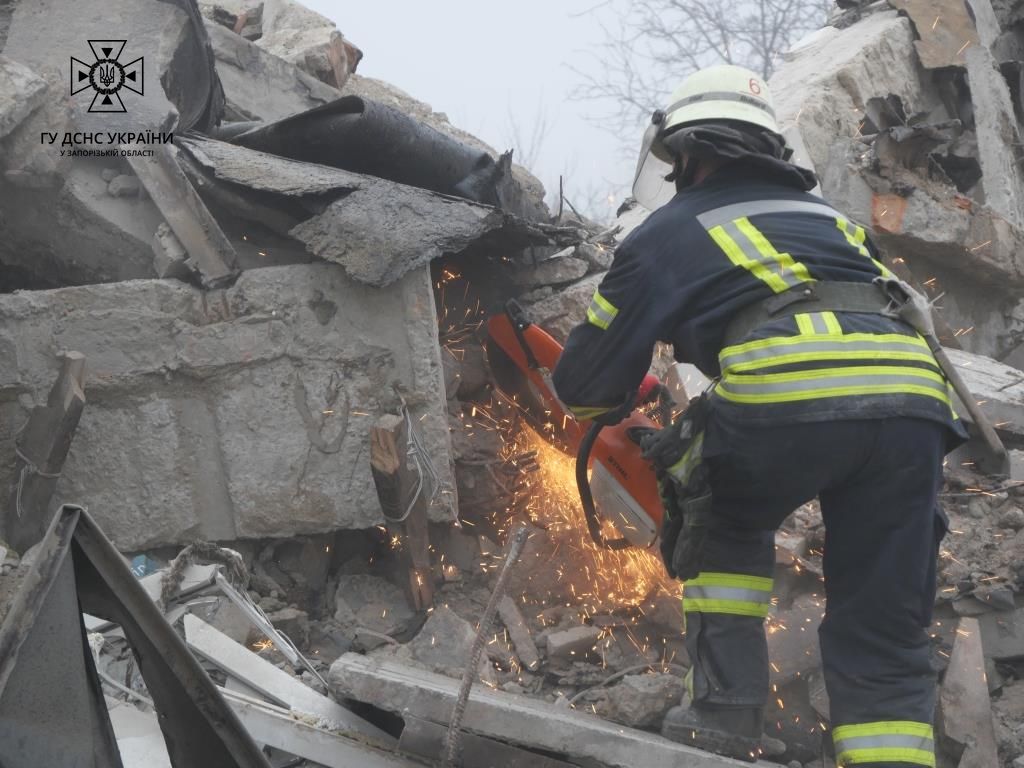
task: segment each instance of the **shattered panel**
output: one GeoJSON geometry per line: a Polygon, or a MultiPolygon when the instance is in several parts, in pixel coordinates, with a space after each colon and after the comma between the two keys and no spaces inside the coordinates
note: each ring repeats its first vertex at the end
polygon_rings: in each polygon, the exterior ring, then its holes
{"type": "MultiPolygon", "coordinates": [[[[276,536],[370,527],[382,521],[368,458],[368,429],[380,412],[398,409],[392,383],[400,385],[445,488],[453,488],[447,419],[431,285],[426,270],[417,270],[384,291],[351,282],[335,265],[318,264],[250,270],[228,291],[206,293],[172,281],[145,281],[1,296],[0,309],[8,353],[2,368],[17,372],[0,391],[1,400],[13,400],[22,392],[44,393],[53,375],[53,350],[79,348],[90,360],[86,386],[90,398],[55,496],[88,504],[121,549],[137,549],[194,539],[276,536]]],[[[442,493],[432,511],[437,519],[448,519],[455,496],[442,493]]],[[[15,410],[4,415],[21,423],[24,415],[15,410]]],[[[12,435],[14,423],[0,431],[12,435]]]]}

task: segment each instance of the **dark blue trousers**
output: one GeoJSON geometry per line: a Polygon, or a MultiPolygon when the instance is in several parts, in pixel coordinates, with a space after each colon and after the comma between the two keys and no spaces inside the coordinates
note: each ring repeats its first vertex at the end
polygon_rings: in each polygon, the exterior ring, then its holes
{"type": "MultiPolygon", "coordinates": [[[[881,420],[819,422],[771,427],[728,424],[714,418],[708,428],[705,451],[714,497],[714,516],[700,582],[727,584],[743,575],[771,579],[774,563],[774,531],[793,510],[816,497],[820,500],[826,531],[824,562],[827,609],[819,634],[839,764],[878,766],[928,765],[935,698],[935,680],[927,632],[935,596],[935,572],[938,544],[947,529],[937,499],[948,432],[943,425],[920,419],[893,418],[881,420]]],[[[762,618],[730,612],[728,599],[707,604],[713,608],[686,608],[688,649],[693,663],[693,695],[698,707],[764,706],[769,693],[767,647],[762,618]]],[[[757,591],[720,589],[718,595],[757,595],[757,591]]]]}

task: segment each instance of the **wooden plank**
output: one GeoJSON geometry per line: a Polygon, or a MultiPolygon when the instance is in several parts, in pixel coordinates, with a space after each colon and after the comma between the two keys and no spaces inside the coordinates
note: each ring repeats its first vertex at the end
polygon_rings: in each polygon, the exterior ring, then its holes
{"type": "MultiPolygon", "coordinates": [[[[715,768],[748,766],[752,764],[708,753],[670,741],[659,736],[608,722],[582,712],[560,709],[545,702],[476,686],[471,692],[463,723],[466,731],[518,745],[567,755],[570,760],[592,760],[616,768],[715,768]]],[[[331,666],[329,680],[333,696],[351,698],[393,712],[439,723],[448,723],[458,694],[459,681],[388,660],[374,659],[350,653],[342,656],[331,666]]]]}
{"type": "Polygon", "coordinates": [[[47,404],[34,407],[28,421],[16,441],[16,456],[14,482],[4,516],[2,537],[17,551],[23,552],[41,540],[52,518],[51,499],[85,405],[84,389],[85,356],[78,352],[67,352],[60,355],[60,372],[48,395],[47,404]]]}
{"type": "MultiPolygon", "coordinates": [[[[488,738],[466,733],[461,738],[461,768],[574,768],[572,764],[488,738]]],[[[404,719],[405,725],[399,741],[399,749],[404,752],[420,756],[430,760],[438,760],[443,753],[447,727],[408,715],[404,719]]]]}
{"type": "Polygon", "coordinates": [[[947,738],[966,748],[957,768],[988,768],[999,765],[997,745],[986,675],[981,633],[977,618],[963,618],[956,632],[952,653],[940,693],[943,731],[947,738]]]}
{"type": "Polygon", "coordinates": [[[420,764],[408,758],[372,746],[323,728],[295,716],[287,710],[226,690],[222,693],[242,723],[256,741],[331,768],[417,768],[420,764]]]}
{"type": "MultiPolygon", "coordinates": [[[[153,150],[155,157],[126,157],[130,166],[177,238],[189,254],[189,262],[198,272],[204,287],[213,288],[225,285],[237,275],[235,250],[179,166],[172,147],[165,145],[150,145],[144,148],[153,150]]],[[[125,149],[139,149],[126,144],[125,149]]]]}
{"type": "Polygon", "coordinates": [[[385,732],[357,716],[334,701],[317,693],[289,674],[240,645],[197,617],[190,614],[184,617],[186,641],[190,649],[273,702],[297,712],[301,712],[324,718],[342,729],[361,735],[387,746],[393,746],[397,741],[385,732]]]}
{"type": "Polygon", "coordinates": [[[390,537],[398,541],[397,555],[403,575],[402,584],[410,605],[414,610],[422,612],[433,607],[433,577],[430,560],[427,510],[429,501],[425,492],[419,492],[410,511],[409,502],[417,492],[419,481],[408,457],[409,436],[405,417],[390,414],[381,417],[371,430],[370,443],[371,470],[390,537]]]}

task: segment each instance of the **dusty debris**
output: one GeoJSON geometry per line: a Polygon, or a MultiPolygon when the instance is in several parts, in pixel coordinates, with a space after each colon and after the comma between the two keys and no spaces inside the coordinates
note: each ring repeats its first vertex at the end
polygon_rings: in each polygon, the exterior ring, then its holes
{"type": "Polygon", "coordinates": [[[608,718],[612,720],[634,728],[658,727],[669,709],[680,704],[685,687],[681,678],[667,674],[653,674],[651,675],[627,675],[618,683],[606,690],[608,718]]]}
{"type": "Polygon", "coordinates": [[[0,56],[0,118],[0,140],[6,136],[23,121],[46,99],[47,83],[27,67],[4,56],[0,56]]]}

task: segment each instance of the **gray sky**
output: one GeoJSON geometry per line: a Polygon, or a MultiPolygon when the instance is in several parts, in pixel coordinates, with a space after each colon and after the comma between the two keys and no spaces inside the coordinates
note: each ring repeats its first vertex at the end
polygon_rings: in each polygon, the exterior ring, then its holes
{"type": "MultiPolygon", "coordinates": [[[[559,174],[566,176],[567,198],[579,207],[590,197],[612,214],[632,181],[636,148],[624,153],[621,146],[639,147],[641,128],[635,136],[615,137],[585,119],[601,110],[600,104],[569,100],[579,83],[579,76],[570,69],[601,66],[586,51],[594,51],[604,35],[595,17],[587,12],[601,0],[517,0],[513,3],[455,0],[342,3],[338,0],[301,0],[304,4],[332,19],[345,36],[365,52],[358,73],[387,81],[449,116],[450,121],[500,150],[514,146],[512,119],[518,124],[524,151],[530,151],[530,135],[540,119],[548,124],[533,170],[549,190],[556,189],[559,174]]],[[[668,92],[676,83],[665,83],[668,92]]]]}

